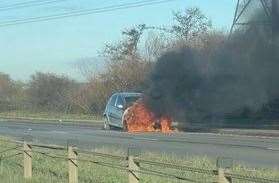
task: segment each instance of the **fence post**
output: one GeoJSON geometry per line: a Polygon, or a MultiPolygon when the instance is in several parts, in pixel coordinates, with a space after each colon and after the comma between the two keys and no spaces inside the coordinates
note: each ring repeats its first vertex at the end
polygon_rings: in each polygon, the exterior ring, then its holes
{"type": "Polygon", "coordinates": [[[70,145],[69,147],[68,145],[68,158],[69,174],[69,183],[78,183],[78,171],[77,156],[77,152],[74,147],[70,145]]]}
{"type": "Polygon", "coordinates": [[[23,148],[23,152],[24,158],[23,162],[24,166],[24,178],[28,179],[32,178],[32,146],[25,141],[24,140],[23,148]]]}
{"type": "Polygon", "coordinates": [[[218,168],[218,183],[232,183],[232,181],[231,177],[226,176],[225,173],[229,173],[224,169],[220,168],[218,168]]]}
{"type": "Polygon", "coordinates": [[[128,177],[129,183],[139,183],[139,173],[137,171],[140,169],[139,164],[140,163],[135,162],[134,159],[137,155],[138,157],[138,150],[135,148],[128,148],[128,163],[129,173],[128,177]]]}
{"type": "Polygon", "coordinates": [[[218,176],[218,181],[216,182],[221,183],[232,183],[232,179],[231,177],[226,175],[226,173],[229,173],[229,169],[231,168],[233,163],[231,158],[229,158],[219,157],[217,160],[218,176]]]}
{"type": "Polygon", "coordinates": [[[1,175],[3,171],[2,162],[2,155],[0,155],[0,173],[1,175]]]}

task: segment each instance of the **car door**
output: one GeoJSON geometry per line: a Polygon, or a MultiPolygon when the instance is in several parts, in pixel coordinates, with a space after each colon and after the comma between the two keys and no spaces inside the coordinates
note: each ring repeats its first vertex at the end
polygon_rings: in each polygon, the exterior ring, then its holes
{"type": "Polygon", "coordinates": [[[122,96],[120,95],[119,94],[116,101],[115,110],[115,124],[120,127],[123,127],[122,122],[122,118],[124,111],[124,100],[122,96]]]}
{"type": "Polygon", "coordinates": [[[115,111],[115,106],[117,98],[118,95],[114,94],[116,95],[112,95],[107,106],[107,114],[108,120],[110,125],[114,125],[115,123],[115,119],[114,115],[115,111]]]}

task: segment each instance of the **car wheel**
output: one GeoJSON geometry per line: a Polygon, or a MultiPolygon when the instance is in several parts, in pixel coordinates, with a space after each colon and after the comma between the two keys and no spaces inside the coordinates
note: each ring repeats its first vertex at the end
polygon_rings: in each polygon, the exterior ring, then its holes
{"type": "Polygon", "coordinates": [[[128,131],[127,126],[127,122],[125,121],[123,121],[123,131],[126,132],[128,131]]]}
{"type": "Polygon", "coordinates": [[[108,119],[106,118],[103,124],[103,129],[106,130],[110,130],[110,127],[108,119]]]}

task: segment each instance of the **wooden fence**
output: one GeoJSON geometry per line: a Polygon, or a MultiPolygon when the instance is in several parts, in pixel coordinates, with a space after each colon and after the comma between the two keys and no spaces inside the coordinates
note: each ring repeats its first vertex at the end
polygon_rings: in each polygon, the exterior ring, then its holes
{"type": "Polygon", "coordinates": [[[25,141],[23,142],[17,142],[18,146],[0,151],[0,163],[4,158],[9,158],[14,156],[23,155],[23,172],[24,179],[32,179],[32,158],[33,153],[39,153],[43,155],[48,155],[47,154],[39,151],[33,150],[33,147],[56,150],[68,150],[68,157],[56,156],[49,156],[50,157],[63,159],[68,162],[68,183],[78,183],[79,178],[78,177],[79,161],[86,161],[90,162],[90,160],[86,159],[79,158],[79,153],[85,153],[103,157],[116,158],[122,159],[127,162],[127,167],[120,166],[114,165],[116,164],[103,163],[91,161],[93,163],[123,170],[128,172],[128,176],[127,178],[129,183],[141,183],[141,175],[144,174],[167,177],[168,178],[172,178],[180,180],[184,180],[188,182],[200,182],[202,181],[192,180],[186,177],[182,177],[172,174],[168,174],[164,172],[160,172],[152,170],[147,170],[142,168],[140,164],[145,164],[168,168],[176,170],[205,174],[213,176],[216,176],[216,183],[232,183],[233,179],[238,180],[243,180],[246,182],[275,183],[279,183],[279,181],[275,180],[263,179],[263,178],[248,176],[239,175],[230,173],[231,162],[229,158],[218,158],[217,163],[217,169],[213,170],[209,170],[198,168],[182,165],[171,164],[169,163],[152,161],[139,158],[139,154],[136,148],[129,148],[128,151],[127,156],[120,156],[109,154],[98,153],[96,152],[79,149],[72,145],[68,145],[67,147],[57,146],[53,146],[38,144],[33,144],[25,141]],[[13,150],[17,150],[19,152],[8,156],[2,156],[1,154],[6,153],[13,150]]]}

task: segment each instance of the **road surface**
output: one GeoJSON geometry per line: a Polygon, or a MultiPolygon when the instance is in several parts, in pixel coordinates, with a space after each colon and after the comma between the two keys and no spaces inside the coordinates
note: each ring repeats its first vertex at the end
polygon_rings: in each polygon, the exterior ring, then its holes
{"type": "Polygon", "coordinates": [[[190,155],[188,156],[195,155],[207,156],[212,158],[216,158],[220,156],[233,158],[235,162],[240,163],[254,167],[266,167],[279,168],[279,137],[252,137],[244,136],[224,135],[209,133],[186,133],[178,132],[168,135],[157,133],[153,133],[131,134],[119,131],[105,131],[101,129],[100,125],[93,126],[89,125],[84,125],[44,123],[12,122],[0,121],[0,136],[4,136],[13,137],[17,139],[21,139],[27,135],[31,135],[34,142],[39,143],[62,145],[66,145],[69,139],[80,148],[92,149],[98,147],[109,147],[126,148],[130,146],[136,146],[145,151],[151,151],[165,153],[174,153],[181,156],[190,155]]]}

